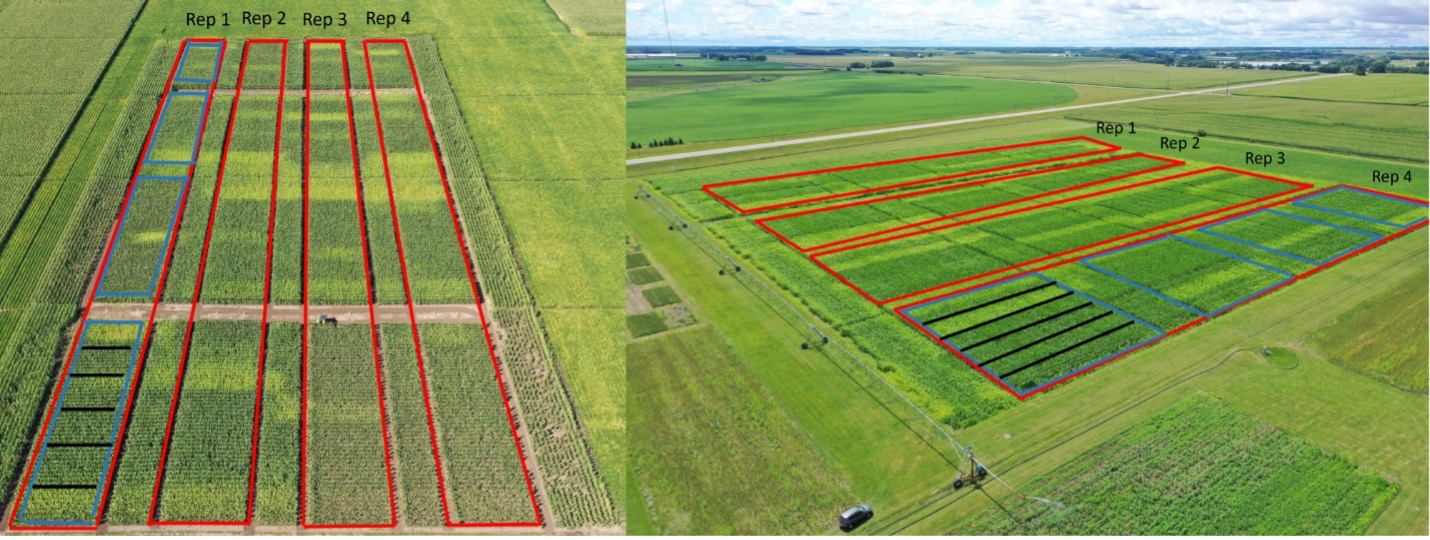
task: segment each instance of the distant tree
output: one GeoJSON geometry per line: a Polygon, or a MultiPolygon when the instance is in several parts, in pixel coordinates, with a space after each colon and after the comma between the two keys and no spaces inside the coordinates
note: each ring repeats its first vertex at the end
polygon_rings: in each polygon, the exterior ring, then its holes
{"type": "Polygon", "coordinates": [[[762,62],[767,61],[767,56],[765,55],[756,55],[751,58],[753,61],[757,61],[762,62]]]}
{"type": "Polygon", "coordinates": [[[878,60],[873,62],[869,65],[873,68],[889,68],[895,65],[893,61],[885,60],[878,60]]]}
{"type": "Polygon", "coordinates": [[[676,140],[678,145],[683,145],[683,138],[681,138],[676,140]]]}
{"type": "Polygon", "coordinates": [[[1430,67],[1430,63],[1428,65],[1426,61],[1420,61],[1416,63],[1415,67],[1423,68],[1428,67],[1430,67]]]}
{"type": "Polygon", "coordinates": [[[1379,60],[1371,63],[1368,68],[1369,72],[1374,73],[1386,73],[1389,63],[1383,60],[1379,60]]]}
{"type": "Polygon", "coordinates": [[[865,63],[856,61],[849,64],[849,68],[854,69],[864,69],[868,67],[865,63]]]}
{"type": "Polygon", "coordinates": [[[1365,76],[1367,73],[1366,67],[1363,65],[1357,65],[1355,68],[1355,75],[1360,76],[1365,76]]]}

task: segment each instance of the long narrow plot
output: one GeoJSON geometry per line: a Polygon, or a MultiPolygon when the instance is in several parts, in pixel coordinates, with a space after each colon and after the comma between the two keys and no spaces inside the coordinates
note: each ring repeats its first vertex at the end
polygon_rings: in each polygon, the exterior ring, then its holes
{"type": "Polygon", "coordinates": [[[367,40],[363,42],[373,107],[409,319],[426,410],[445,522],[450,527],[538,526],[543,523],[495,353],[486,331],[485,314],[439,150],[409,46],[405,40],[367,40]],[[415,305],[473,301],[481,315],[481,325],[418,325],[415,305]]]}
{"type": "Polygon", "coordinates": [[[396,504],[373,295],[364,210],[345,41],[312,39],[305,41],[305,107],[304,192],[303,392],[300,481],[300,523],[307,528],[379,528],[396,526],[396,504]],[[368,325],[312,325],[308,306],[314,304],[367,304],[368,325]]]}
{"type": "Polygon", "coordinates": [[[742,214],[747,214],[853,197],[891,190],[948,181],[973,176],[1108,153],[1120,150],[1118,146],[1086,137],[1071,137],[1061,139],[1015,144],[868,163],[705,184],[702,188],[706,193],[742,214]]]}
{"type": "Polygon", "coordinates": [[[1175,229],[1160,235],[1035,268],[985,284],[972,286],[895,309],[902,318],[994,382],[1023,399],[1165,337],[1176,334],[1366,250],[1425,226],[1427,202],[1340,185],[1269,206],[1175,229]],[[1323,201],[1336,206],[1332,209],[1315,203],[1323,201]]]}
{"type": "Polygon", "coordinates": [[[1101,185],[1181,165],[1181,161],[1146,154],[1136,153],[1091,161],[1074,163],[978,180],[947,185],[758,219],[755,223],[803,253],[814,251],[891,234],[933,226],[977,212],[984,212],[1024,202],[1101,185]]]}
{"type": "Polygon", "coordinates": [[[103,516],[126,428],[158,307],[157,289],[162,291],[174,251],[172,239],[179,226],[195,168],[226,46],[223,39],[186,39],[179,47],[135,167],[127,193],[100,260],[100,275],[90,291],[80,321],[80,331],[72,343],[19,491],[9,527],[13,530],[68,531],[97,529],[103,516]],[[95,300],[104,296],[153,297],[146,320],[92,320],[90,316],[95,300]],[[181,66],[209,65],[207,78],[180,76],[181,66]],[[179,89],[179,83],[207,84],[205,91],[179,89]]]}
{"type": "Polygon", "coordinates": [[[273,197],[276,191],[283,80],[287,54],[287,40],[250,40],[244,45],[190,310],[177,375],[148,518],[149,525],[246,525],[252,522],[258,446],[257,442],[265,353],[267,294],[271,257],[257,257],[271,246],[273,197]],[[264,317],[260,322],[194,321],[200,301],[212,302],[216,299],[264,304],[264,317]],[[243,94],[250,89],[277,89],[277,94],[243,94]],[[225,263],[210,266],[212,253],[221,253],[225,263]]]}
{"type": "Polygon", "coordinates": [[[811,256],[813,261],[872,302],[880,304],[911,298],[1117,241],[1157,231],[1308,189],[1310,185],[1222,168],[1208,168],[1042,203],[1032,206],[852,244],[811,256]]]}

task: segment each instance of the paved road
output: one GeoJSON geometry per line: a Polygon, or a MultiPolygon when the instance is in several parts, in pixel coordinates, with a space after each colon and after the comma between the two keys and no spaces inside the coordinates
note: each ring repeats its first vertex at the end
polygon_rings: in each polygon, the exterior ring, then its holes
{"type": "MultiPolygon", "coordinates": [[[[475,323],[480,321],[476,306],[471,304],[453,305],[420,305],[415,307],[416,317],[419,322],[443,323],[475,323]]],[[[196,319],[205,320],[261,320],[262,305],[235,305],[199,304],[196,319]]],[[[151,304],[122,304],[94,303],[90,319],[147,319],[151,304]]],[[[365,324],[368,319],[368,307],[364,305],[309,306],[309,316],[315,319],[322,314],[336,317],[340,323],[356,322],[365,324]]],[[[378,324],[409,322],[406,305],[378,305],[375,310],[378,324]]],[[[275,305],[270,306],[269,322],[302,322],[302,305],[275,305]]],[[[161,303],[155,318],[161,320],[187,319],[190,307],[189,303],[161,303]]]]}
{"type": "Polygon", "coordinates": [[[1348,75],[1344,73],[1318,76],[1293,78],[1223,87],[1210,88],[1070,106],[1055,107],[976,117],[837,134],[737,146],[650,157],[630,159],[625,162],[629,165],[660,162],[778,147],[922,129],[1036,115],[1047,113],[1068,111],[1200,94],[1205,94],[1280,84],[1308,81],[1348,75]]]}

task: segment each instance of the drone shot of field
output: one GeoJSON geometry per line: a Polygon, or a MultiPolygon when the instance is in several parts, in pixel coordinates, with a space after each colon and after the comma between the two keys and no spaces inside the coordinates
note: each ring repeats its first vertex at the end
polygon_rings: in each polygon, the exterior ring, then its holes
{"type": "MultiPolygon", "coordinates": [[[[629,48],[628,207],[643,259],[669,271],[665,282],[698,317],[694,328],[631,336],[630,379],[658,381],[632,395],[632,531],[699,534],[702,521],[742,507],[737,532],[833,533],[839,512],[863,502],[876,509],[859,534],[1426,534],[1426,343],[1427,137],[1425,72],[1352,74],[1354,62],[1380,62],[1384,52],[1275,51],[1319,58],[1347,73],[1163,65],[1102,48],[1047,52],[937,48],[676,47],[674,56],[650,46],[629,48]],[[674,452],[647,439],[710,447],[685,421],[657,411],[689,408],[692,418],[751,407],[765,402],[781,423],[762,442],[809,458],[781,473],[684,497],[669,497],[674,452]],[[682,369],[747,381],[741,393],[668,377],[682,369]],[[668,362],[694,338],[718,345],[683,368],[668,362]],[[785,475],[824,481],[818,494],[785,475]],[[745,500],[771,498],[791,501],[746,507],[745,500]]],[[[766,451],[732,445],[718,460],[759,459],[766,451]]],[[[1424,60],[1425,49],[1398,49],[1391,53],[1424,60]]]]}
{"type": "MultiPolygon", "coordinates": [[[[506,2],[496,6],[413,6],[413,11],[351,10],[339,25],[272,1],[247,7],[271,19],[231,26],[204,22],[179,3],[111,0],[90,10],[39,0],[5,2],[0,39],[11,43],[0,61],[79,96],[52,103],[72,115],[52,121],[55,137],[5,131],[8,148],[36,164],[10,171],[24,191],[6,195],[1,326],[5,391],[0,456],[6,531],[152,533],[177,530],[290,534],[308,530],[432,533],[616,533],[624,527],[624,374],[614,336],[619,327],[618,280],[620,227],[586,228],[586,239],[548,240],[548,228],[584,226],[589,215],[621,211],[576,198],[610,183],[616,160],[578,159],[596,121],[571,114],[571,102],[599,111],[618,79],[603,80],[599,62],[615,62],[622,27],[601,2],[506,2]],[[543,55],[545,62],[587,66],[586,87],[549,88],[571,72],[468,73],[464,68],[511,55],[543,55]],[[584,263],[585,277],[553,279],[553,268],[584,263]],[[13,21],[64,18],[46,34],[13,21]],[[14,51],[44,46],[60,63],[14,51]]],[[[7,95],[65,96],[11,77],[7,95]]]]}

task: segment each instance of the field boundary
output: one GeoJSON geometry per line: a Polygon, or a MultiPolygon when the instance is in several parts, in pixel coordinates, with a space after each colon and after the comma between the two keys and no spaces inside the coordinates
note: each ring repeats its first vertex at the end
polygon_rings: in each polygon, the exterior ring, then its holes
{"type": "MultiPolygon", "coordinates": [[[[70,523],[27,525],[20,521],[20,505],[15,506],[10,519],[10,530],[62,532],[97,530],[105,511],[118,457],[122,452],[124,437],[135,400],[128,400],[123,409],[123,418],[119,424],[106,473],[99,487],[100,499],[94,513],[93,522],[84,524],[70,523]]],[[[137,187],[146,156],[156,136],[161,112],[171,96],[182,53],[176,55],[167,78],[161,104],[156,109],[134,169],[120,214],[126,214],[137,187]]],[[[31,460],[21,484],[24,498],[29,498],[29,486],[34,479],[37,458],[44,446],[60,399],[60,392],[55,392],[40,433],[36,438],[31,460]]],[[[143,336],[137,353],[139,357],[133,372],[142,373],[144,360],[153,331],[154,321],[161,295],[156,294],[149,311],[149,318],[143,329],[143,336]]],[[[227,47],[227,40],[223,38],[188,38],[183,41],[182,52],[192,43],[215,43],[219,48],[216,64],[221,67],[227,47]]],[[[107,264],[118,239],[121,218],[116,218],[99,265],[103,269],[107,264]]],[[[74,339],[56,388],[64,388],[69,380],[68,376],[79,348],[79,339],[74,339]]],[[[160,291],[165,283],[174,251],[174,242],[166,242],[162,267],[156,285],[160,291]]],[[[96,279],[90,290],[81,320],[82,327],[89,323],[89,316],[100,288],[100,279],[96,279]]],[[[198,136],[201,141],[205,130],[208,116],[207,107],[217,86],[217,77],[210,84],[205,109],[198,136]]],[[[182,216],[191,181],[186,181],[181,196],[177,215],[182,216]]],[[[137,391],[138,377],[129,382],[127,393],[132,396],[137,391]]],[[[170,226],[169,235],[172,236],[182,218],[178,218],[170,226]]],[[[196,164],[190,163],[187,176],[191,179],[195,172],[196,164]]]]}
{"type": "Polygon", "coordinates": [[[1422,218],[1400,226],[1399,230],[1336,256],[1306,271],[1292,275],[1278,283],[1235,301],[1231,304],[1209,314],[1194,310],[1199,315],[1191,321],[1173,329],[1164,331],[1161,336],[1105,358],[1095,361],[1025,392],[1020,391],[985,370],[975,361],[940,338],[906,312],[910,310],[956,296],[1035,275],[1040,276],[1043,271],[1080,262],[1136,246],[1172,238],[1176,234],[1231,222],[1268,209],[1288,205],[1296,205],[1300,201],[1320,196],[1335,190],[1347,189],[1390,198],[1403,202],[1430,207],[1430,201],[1390,194],[1371,189],[1341,184],[1261,207],[1243,211],[1208,222],[1186,226],[1124,245],[1115,246],[1067,260],[1060,261],[987,282],[949,292],[894,308],[894,312],[910,324],[1021,401],[1041,392],[1085,374],[1116,359],[1165,338],[1179,333],[1297,281],[1303,279],[1361,253],[1426,226],[1427,220],[1422,218]]]}
{"type": "Polygon", "coordinates": [[[304,114],[304,134],[303,249],[302,272],[304,285],[302,289],[303,312],[302,333],[302,385],[300,414],[299,525],[305,529],[392,529],[397,527],[396,489],[394,482],[384,384],[372,286],[371,258],[361,182],[361,171],[352,100],[352,93],[345,38],[307,38],[304,43],[304,75],[305,79],[304,114]],[[307,514],[308,480],[307,450],[308,444],[308,372],[310,318],[309,313],[309,275],[310,197],[309,176],[311,164],[311,50],[313,44],[338,44],[343,72],[344,96],[346,102],[355,195],[364,266],[370,332],[377,391],[377,404],[380,415],[390,519],[387,523],[322,524],[309,522],[307,514]]]}
{"type": "Polygon", "coordinates": [[[436,167],[441,181],[457,241],[457,248],[464,263],[474,303],[478,311],[484,337],[522,471],[535,519],[530,522],[460,522],[453,519],[448,495],[424,357],[415,311],[403,240],[376,91],[369,92],[372,99],[376,128],[401,271],[425,408],[444,520],[448,527],[541,527],[543,521],[509,401],[510,392],[502,378],[489,330],[472,264],[466,250],[466,243],[455,207],[439,148],[408,41],[396,38],[380,39],[375,38],[362,40],[364,59],[370,88],[376,89],[369,47],[374,44],[401,45],[404,50],[417,97],[423,111],[423,117],[436,167]]]}
{"type": "Polygon", "coordinates": [[[702,190],[742,215],[850,197],[987,173],[1120,151],[1122,147],[1084,136],[1072,136],[1063,138],[1029,142],[872,162],[712,183],[702,185],[702,190]],[[1076,141],[1089,142],[1104,147],[1100,149],[984,169],[903,182],[884,186],[825,195],[750,208],[745,208],[717,193],[716,188],[770,181],[793,177],[817,175],[938,159],[1070,142],[1076,141]]]}
{"type": "Polygon", "coordinates": [[[146,523],[150,526],[244,526],[252,524],[256,482],[264,372],[265,367],[268,305],[267,299],[271,281],[274,212],[276,208],[277,174],[280,151],[288,44],[288,39],[248,39],[244,43],[215,183],[213,198],[202,247],[174,388],[146,523]],[[205,277],[214,224],[218,214],[226,168],[244,82],[250,48],[256,44],[277,44],[282,46],[274,154],[274,166],[267,242],[268,250],[265,274],[264,308],[259,333],[254,415],[245,513],[243,520],[163,520],[158,517],[160,499],[175,424],[191,348],[197,310],[205,277]]]}
{"type": "Polygon", "coordinates": [[[988,215],[870,241],[850,245],[811,255],[810,259],[817,265],[876,305],[884,305],[919,296],[1041,262],[1070,255],[1099,246],[1117,242],[1247,206],[1259,204],[1312,188],[1311,184],[1245,171],[1223,166],[1213,166],[1085,194],[1063,198],[1013,210],[988,215]],[[941,284],[883,299],[875,298],[819,259],[832,255],[860,248],[1023,213],[1174,180],[1214,171],[1231,172],[1295,186],[1295,189],[1226,206],[1207,212],[1084,245],[1001,268],[957,279],[941,284]]]}
{"type": "Polygon", "coordinates": [[[962,216],[1000,208],[1044,197],[1091,187],[1131,177],[1185,165],[1184,161],[1139,152],[1091,161],[1073,163],[1042,169],[891,195],[756,219],[754,223],[801,252],[813,252],[908,229],[912,229],[962,216]],[[1162,165],[1082,183],[954,213],[845,238],[812,246],[802,246],[770,226],[770,222],[892,200],[915,197],[976,186],[1132,159],[1141,157],[1161,161],[1162,165]]]}

